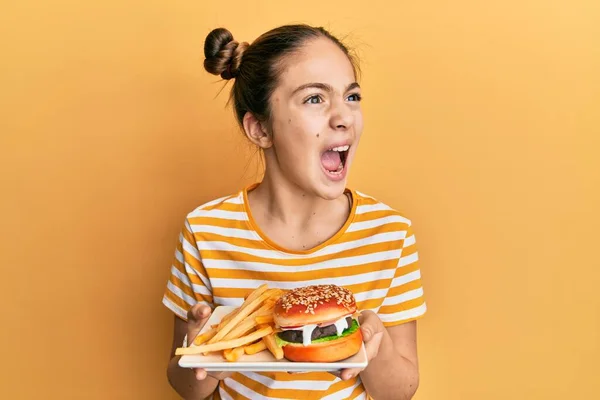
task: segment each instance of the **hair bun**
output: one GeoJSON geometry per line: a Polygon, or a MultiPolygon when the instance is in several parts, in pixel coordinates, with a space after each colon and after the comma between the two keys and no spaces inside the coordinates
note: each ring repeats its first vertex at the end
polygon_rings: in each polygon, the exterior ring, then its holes
{"type": "Polygon", "coordinates": [[[216,28],[207,35],[204,46],[204,56],[205,54],[204,67],[208,73],[219,75],[224,79],[231,79],[237,76],[244,52],[250,45],[246,42],[239,42],[235,41],[230,31],[224,28],[216,28]]]}

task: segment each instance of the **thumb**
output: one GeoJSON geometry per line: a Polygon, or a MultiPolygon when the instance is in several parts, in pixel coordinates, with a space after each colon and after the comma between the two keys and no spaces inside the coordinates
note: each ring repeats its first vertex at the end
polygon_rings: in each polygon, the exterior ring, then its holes
{"type": "Polygon", "coordinates": [[[207,305],[203,303],[198,303],[188,310],[188,315],[187,315],[189,323],[196,325],[203,325],[210,316],[211,314],[211,308],[207,305]]]}
{"type": "Polygon", "coordinates": [[[367,326],[361,326],[361,332],[363,337],[363,341],[366,342],[368,342],[371,338],[373,335],[372,330],[367,326]]]}

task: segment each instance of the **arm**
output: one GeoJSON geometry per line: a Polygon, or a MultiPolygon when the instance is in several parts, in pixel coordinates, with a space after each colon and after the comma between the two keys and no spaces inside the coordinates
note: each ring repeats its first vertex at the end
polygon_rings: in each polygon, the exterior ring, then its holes
{"type": "Polygon", "coordinates": [[[188,332],[188,323],[175,315],[173,342],[167,372],[168,381],[175,391],[185,400],[199,400],[207,398],[213,393],[217,386],[219,381],[211,376],[207,376],[202,380],[197,380],[196,373],[193,369],[179,367],[178,363],[181,356],[175,356],[175,352],[176,348],[181,346],[185,336],[188,332]]]}
{"type": "Polygon", "coordinates": [[[380,336],[381,340],[376,356],[370,362],[367,368],[359,374],[369,394],[375,399],[389,399],[408,400],[413,397],[418,387],[419,381],[418,362],[416,340],[416,320],[407,323],[386,328],[381,323],[381,331],[377,332],[378,328],[374,328],[365,336],[375,332],[370,339],[377,340],[376,336],[380,336]]]}

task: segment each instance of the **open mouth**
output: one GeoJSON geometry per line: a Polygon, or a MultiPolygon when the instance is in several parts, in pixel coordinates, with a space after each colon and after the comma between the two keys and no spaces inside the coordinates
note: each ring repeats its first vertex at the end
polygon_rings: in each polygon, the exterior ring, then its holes
{"type": "Polygon", "coordinates": [[[348,145],[341,146],[335,147],[325,151],[321,156],[321,160],[323,168],[331,175],[341,175],[344,170],[346,163],[350,146],[348,145]]]}

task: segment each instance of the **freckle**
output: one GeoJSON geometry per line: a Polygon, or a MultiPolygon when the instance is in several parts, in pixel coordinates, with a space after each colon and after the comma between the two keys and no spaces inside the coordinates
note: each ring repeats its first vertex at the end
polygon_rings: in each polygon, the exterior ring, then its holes
{"type": "Polygon", "coordinates": [[[289,125],[291,123],[291,119],[289,119],[288,121],[289,125]]]}

